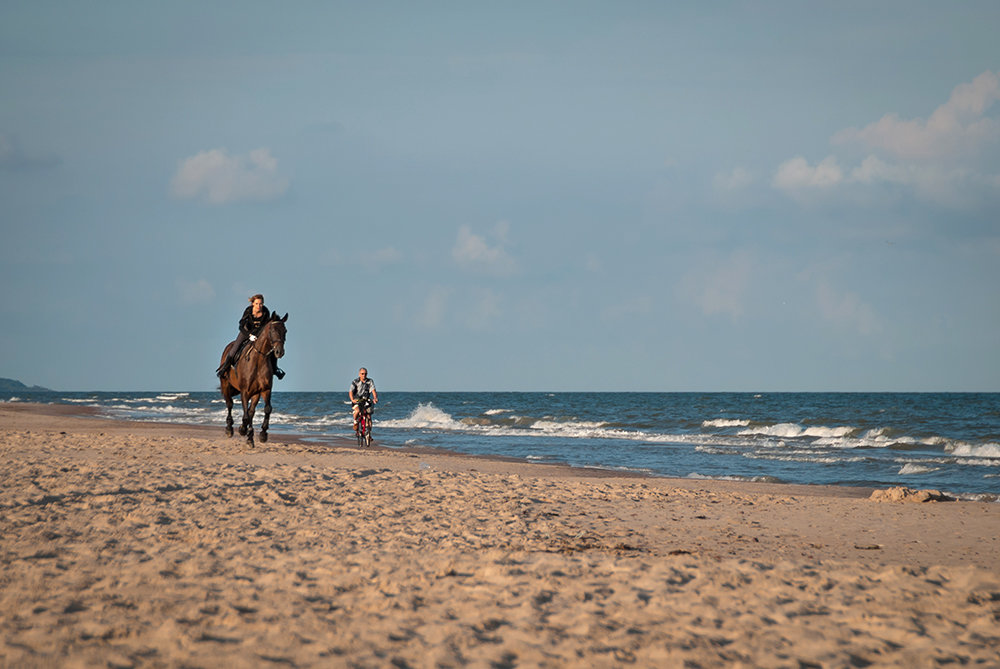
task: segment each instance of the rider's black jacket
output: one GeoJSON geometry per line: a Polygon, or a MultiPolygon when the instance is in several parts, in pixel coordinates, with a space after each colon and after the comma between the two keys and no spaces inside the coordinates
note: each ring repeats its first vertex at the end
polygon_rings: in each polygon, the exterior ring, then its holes
{"type": "Polygon", "coordinates": [[[242,332],[256,336],[271,317],[271,314],[266,306],[262,306],[260,318],[253,315],[253,309],[252,305],[246,308],[240,320],[239,327],[242,332]]]}

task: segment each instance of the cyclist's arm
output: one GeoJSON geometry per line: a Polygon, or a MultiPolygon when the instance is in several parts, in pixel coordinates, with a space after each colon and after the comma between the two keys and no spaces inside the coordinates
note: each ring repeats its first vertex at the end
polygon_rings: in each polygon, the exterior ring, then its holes
{"type": "Polygon", "coordinates": [[[372,386],[372,395],[374,403],[378,403],[378,397],[377,392],[374,386],[372,386]]]}

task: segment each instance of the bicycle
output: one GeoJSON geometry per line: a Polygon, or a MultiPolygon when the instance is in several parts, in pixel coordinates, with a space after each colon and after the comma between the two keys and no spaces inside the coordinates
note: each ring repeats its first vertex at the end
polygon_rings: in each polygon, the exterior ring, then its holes
{"type": "Polygon", "coordinates": [[[370,447],[372,439],[372,411],[373,405],[370,399],[366,398],[358,401],[359,407],[358,420],[355,426],[355,431],[359,447],[370,447]]]}

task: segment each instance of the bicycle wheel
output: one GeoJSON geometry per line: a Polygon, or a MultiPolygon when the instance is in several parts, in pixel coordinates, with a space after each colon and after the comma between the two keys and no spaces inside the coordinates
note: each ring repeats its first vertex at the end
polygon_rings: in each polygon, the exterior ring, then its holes
{"type": "Polygon", "coordinates": [[[355,428],[355,431],[359,447],[364,446],[365,423],[365,419],[363,415],[359,415],[357,424],[355,428]]]}
{"type": "Polygon", "coordinates": [[[371,418],[370,415],[366,417],[365,424],[364,438],[365,446],[368,447],[371,445],[372,437],[371,431],[372,425],[371,418]]]}

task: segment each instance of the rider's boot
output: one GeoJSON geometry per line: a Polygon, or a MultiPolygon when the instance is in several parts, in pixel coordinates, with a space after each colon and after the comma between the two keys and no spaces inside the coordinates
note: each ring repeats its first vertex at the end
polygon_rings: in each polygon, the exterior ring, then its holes
{"type": "Polygon", "coordinates": [[[286,373],[277,366],[277,358],[273,353],[269,357],[269,363],[273,371],[274,375],[279,380],[283,379],[286,373]]]}
{"type": "Polygon", "coordinates": [[[228,356],[224,362],[220,366],[216,371],[216,375],[221,379],[225,377],[229,370],[231,366],[233,361],[232,356],[228,356]]]}

